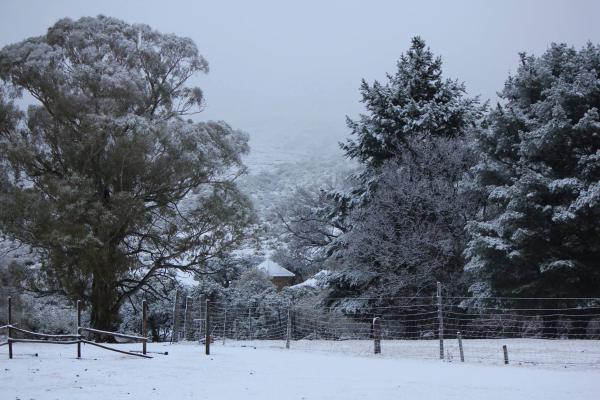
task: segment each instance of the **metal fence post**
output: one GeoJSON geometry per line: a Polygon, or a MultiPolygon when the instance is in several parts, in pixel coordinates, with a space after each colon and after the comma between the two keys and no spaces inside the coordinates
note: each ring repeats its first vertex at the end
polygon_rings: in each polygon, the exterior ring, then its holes
{"type": "Polygon", "coordinates": [[[440,282],[437,282],[437,294],[438,316],[438,320],[439,324],[438,331],[439,342],[440,354],[440,359],[444,359],[444,345],[443,341],[444,333],[443,320],[442,297],[442,287],[440,282]]]}
{"type": "MultiPolygon", "coordinates": [[[[185,299],[184,322],[183,331],[183,340],[194,340],[193,333],[193,325],[192,316],[193,300],[191,297],[187,296],[185,299]]],[[[200,304],[200,308],[202,308],[202,301],[200,304]]]]}
{"type": "Polygon", "coordinates": [[[459,347],[460,358],[461,362],[464,362],[464,355],[463,350],[462,337],[460,331],[458,331],[457,334],[457,336],[459,347]]]}
{"type": "Polygon", "coordinates": [[[226,307],[224,311],[223,328],[223,335],[222,344],[225,345],[226,335],[226,331],[227,313],[227,309],[226,307]]]}
{"type": "Polygon", "coordinates": [[[289,308],[288,307],[287,313],[287,317],[286,336],[286,349],[290,349],[291,331],[291,313],[289,308]]]}
{"type": "Polygon", "coordinates": [[[509,364],[508,353],[507,346],[505,345],[503,345],[504,360],[504,364],[507,365],[509,364]]]}
{"type": "Polygon", "coordinates": [[[249,340],[252,341],[253,339],[253,322],[251,308],[248,309],[249,327],[249,331],[250,329],[249,336],[249,340]]]}
{"type": "Polygon", "coordinates": [[[173,310],[172,328],[171,339],[171,343],[178,341],[178,329],[177,329],[179,306],[178,308],[179,298],[179,292],[177,289],[175,293],[175,298],[173,310]]]}
{"type": "MultiPolygon", "coordinates": [[[[206,328],[202,325],[206,323],[206,309],[205,307],[206,301],[209,298],[203,294],[200,295],[199,304],[198,313],[197,313],[199,321],[197,328],[196,326],[198,339],[199,343],[201,343],[202,337],[202,331],[206,328]]],[[[189,308],[189,322],[191,335],[188,340],[194,340],[193,330],[191,322],[193,321],[193,303],[189,308]]],[[[192,301],[191,297],[189,301],[192,301]]]]}
{"type": "Polygon", "coordinates": [[[9,359],[12,359],[13,357],[12,335],[11,323],[12,325],[12,299],[9,295],[8,300],[8,312],[7,319],[8,325],[7,329],[8,333],[8,341],[9,355],[9,359]]]}

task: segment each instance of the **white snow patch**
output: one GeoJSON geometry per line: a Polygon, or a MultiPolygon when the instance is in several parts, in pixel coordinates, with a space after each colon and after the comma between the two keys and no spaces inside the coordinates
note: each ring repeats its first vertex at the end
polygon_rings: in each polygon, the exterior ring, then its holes
{"type": "Polygon", "coordinates": [[[292,289],[297,288],[307,287],[314,288],[327,288],[328,284],[328,279],[330,272],[327,270],[322,270],[317,272],[314,276],[308,279],[301,283],[291,286],[292,289]]]}

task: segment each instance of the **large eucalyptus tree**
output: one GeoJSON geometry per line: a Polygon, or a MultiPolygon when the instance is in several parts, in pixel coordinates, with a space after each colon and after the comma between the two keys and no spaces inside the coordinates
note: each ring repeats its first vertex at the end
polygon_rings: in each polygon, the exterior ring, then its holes
{"type": "Polygon", "coordinates": [[[8,184],[0,198],[0,230],[13,240],[23,243],[38,253],[40,262],[30,283],[35,290],[63,293],[74,298],[84,298],[91,306],[92,326],[102,329],[115,328],[120,306],[127,297],[141,290],[151,290],[159,277],[173,270],[203,272],[208,260],[220,257],[242,238],[244,228],[252,218],[248,200],[237,190],[234,179],[245,170],[240,156],[248,150],[247,135],[222,122],[192,122],[188,115],[202,110],[203,101],[202,90],[187,83],[194,74],[208,72],[208,65],[191,39],[158,32],[145,25],[131,25],[116,19],[101,16],[60,20],[43,35],[7,46],[0,51],[0,162],[8,171],[8,184]],[[35,100],[26,110],[21,110],[14,99],[25,93],[35,100]]]}

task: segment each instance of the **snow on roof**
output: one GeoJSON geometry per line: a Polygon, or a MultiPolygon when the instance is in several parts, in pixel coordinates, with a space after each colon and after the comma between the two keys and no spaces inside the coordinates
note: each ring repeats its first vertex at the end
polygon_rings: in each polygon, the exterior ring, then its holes
{"type": "Polygon", "coordinates": [[[278,264],[268,259],[256,266],[257,268],[265,272],[268,276],[273,277],[294,277],[295,274],[288,270],[282,267],[278,264]]]}
{"type": "Polygon", "coordinates": [[[316,288],[327,288],[328,284],[327,280],[331,272],[327,270],[321,270],[312,277],[298,284],[291,286],[293,289],[305,287],[316,288]]]}

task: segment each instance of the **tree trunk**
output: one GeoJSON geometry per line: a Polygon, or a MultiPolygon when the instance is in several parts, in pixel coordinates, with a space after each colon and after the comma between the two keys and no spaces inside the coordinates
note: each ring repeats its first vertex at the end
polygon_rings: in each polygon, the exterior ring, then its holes
{"type": "MultiPolygon", "coordinates": [[[[91,300],[91,328],[107,331],[115,331],[118,329],[119,317],[119,305],[117,304],[117,294],[112,283],[108,280],[95,277],[92,285],[91,300]]],[[[97,340],[104,342],[115,342],[114,337],[107,335],[98,335],[97,340]]]]}

